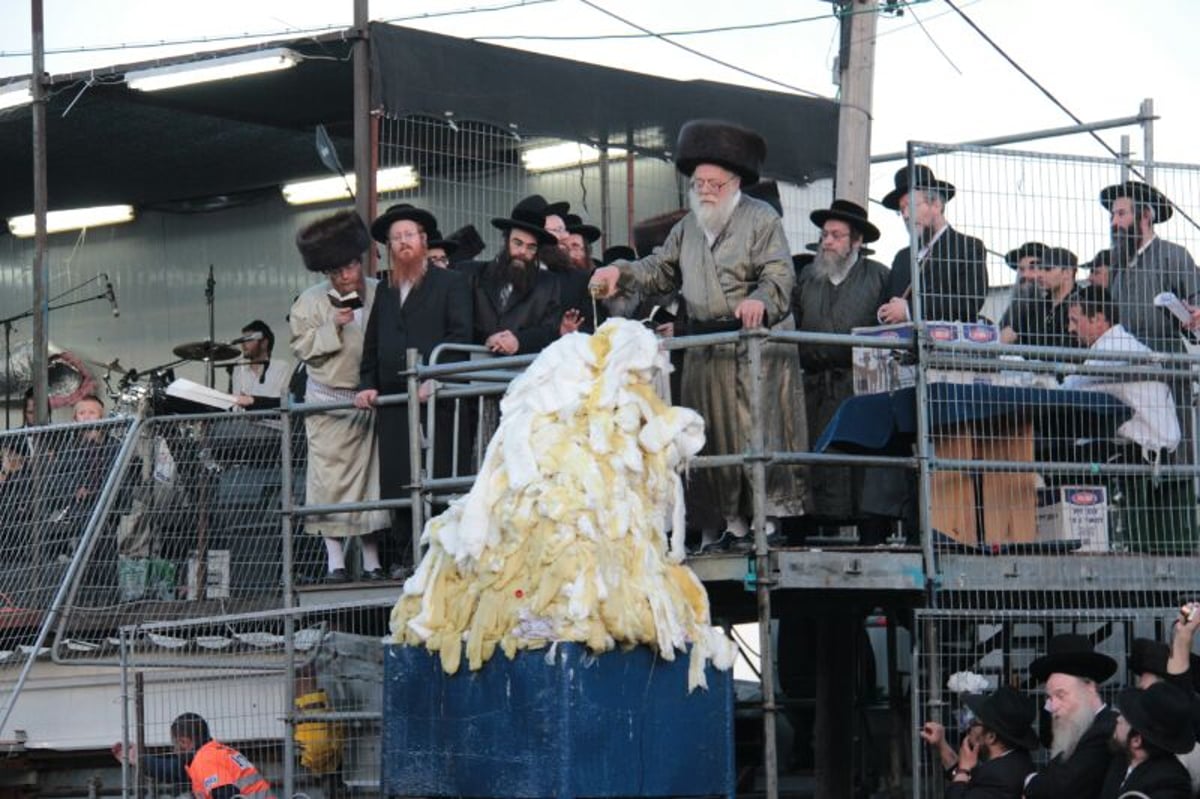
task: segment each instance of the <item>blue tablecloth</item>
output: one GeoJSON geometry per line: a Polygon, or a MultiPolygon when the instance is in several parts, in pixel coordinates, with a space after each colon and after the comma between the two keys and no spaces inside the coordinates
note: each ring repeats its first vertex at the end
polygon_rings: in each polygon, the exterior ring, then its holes
{"type": "MultiPolygon", "coordinates": [[[[1004,418],[1025,418],[1033,421],[1035,440],[1064,442],[1080,438],[1111,438],[1118,427],[1132,416],[1133,410],[1120,400],[1101,392],[951,383],[935,383],[928,386],[930,421],[933,430],[948,428],[965,422],[1004,418]]],[[[909,455],[916,432],[916,397],[914,387],[891,392],[855,396],[843,402],[815,445],[816,452],[831,450],[909,455]]]]}

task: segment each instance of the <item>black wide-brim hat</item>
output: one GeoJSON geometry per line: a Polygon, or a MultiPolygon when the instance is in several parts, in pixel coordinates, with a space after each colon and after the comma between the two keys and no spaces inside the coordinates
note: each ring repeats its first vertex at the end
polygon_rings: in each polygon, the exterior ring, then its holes
{"type": "Polygon", "coordinates": [[[371,244],[371,238],[362,220],[354,210],[346,210],[319,219],[302,228],[296,236],[296,244],[306,268],[314,272],[322,272],[341,267],[361,258],[371,244]]]}
{"type": "Polygon", "coordinates": [[[1167,644],[1149,638],[1136,638],[1132,641],[1127,664],[1128,670],[1135,674],[1152,674],[1162,677],[1167,677],[1167,665],[1170,654],[1170,650],[1167,644]]]}
{"type": "Polygon", "coordinates": [[[584,223],[579,215],[573,214],[567,214],[564,219],[566,228],[568,233],[581,235],[589,244],[599,240],[602,234],[601,228],[590,224],[584,223]]]}
{"type": "Polygon", "coordinates": [[[690,177],[700,164],[707,163],[718,165],[737,174],[745,185],[757,183],[766,155],[766,142],[758,133],[736,124],[720,120],[708,119],[697,119],[685,123],[680,129],[675,152],[675,163],[679,171],[690,177]]]}
{"type": "Polygon", "coordinates": [[[1073,252],[1066,248],[1062,247],[1047,247],[1041,256],[1039,265],[1042,269],[1057,268],[1064,268],[1073,269],[1078,267],[1078,258],[1073,252]]]}
{"type": "Polygon", "coordinates": [[[407,203],[402,203],[391,206],[371,223],[370,232],[373,239],[381,244],[388,245],[388,237],[391,225],[395,222],[405,220],[412,221],[419,225],[427,236],[439,226],[433,214],[407,203]]]}
{"type": "Polygon", "coordinates": [[[634,261],[638,258],[637,254],[633,248],[626,245],[615,245],[604,249],[601,259],[601,265],[608,265],[618,260],[629,261],[634,261]]]}
{"type": "Polygon", "coordinates": [[[1039,683],[1044,682],[1054,673],[1061,673],[1089,679],[1098,684],[1110,678],[1117,670],[1117,662],[1112,658],[1102,653],[1095,652],[1087,637],[1079,634],[1069,633],[1057,635],[1051,638],[1047,646],[1047,653],[1034,660],[1029,667],[1031,676],[1039,683]]]}
{"type": "Polygon", "coordinates": [[[857,204],[847,200],[834,200],[829,209],[819,209],[810,213],[810,219],[818,228],[822,227],[826,221],[833,220],[844,222],[861,233],[863,241],[868,243],[878,240],[880,236],[878,228],[869,221],[866,210],[857,204]]]}
{"type": "Polygon", "coordinates": [[[1195,733],[1191,722],[1190,703],[1186,694],[1180,689],[1166,682],[1157,682],[1145,689],[1127,688],[1120,693],[1117,700],[1117,707],[1130,726],[1151,743],[1174,754],[1184,754],[1190,752],[1196,745],[1195,733]]]}
{"type": "Polygon", "coordinates": [[[557,238],[544,228],[545,220],[548,213],[549,205],[541,195],[535,194],[523,199],[514,207],[510,217],[498,217],[491,220],[493,227],[505,231],[513,229],[518,229],[534,235],[541,245],[557,244],[557,238]]]}
{"type": "Polygon", "coordinates": [[[442,249],[448,258],[458,250],[459,246],[457,241],[443,237],[440,231],[435,229],[426,231],[427,235],[427,248],[432,249],[437,248],[442,249]]]}
{"type": "Polygon", "coordinates": [[[1010,269],[1016,270],[1021,259],[1029,257],[1034,257],[1040,260],[1045,252],[1050,246],[1040,242],[1031,241],[1022,244],[1018,247],[1008,252],[1004,255],[1005,262],[1010,269]]]}
{"type": "Polygon", "coordinates": [[[1156,224],[1167,221],[1173,214],[1173,206],[1171,202],[1165,195],[1155,188],[1143,182],[1131,180],[1105,187],[1100,194],[1100,201],[1104,208],[1111,213],[1113,201],[1122,197],[1129,197],[1136,203],[1146,205],[1152,209],[1154,218],[1152,223],[1156,224]]]}
{"type": "Polygon", "coordinates": [[[1033,700],[1008,687],[1002,687],[989,695],[968,694],[963,697],[964,703],[984,726],[1000,735],[1007,742],[1031,751],[1038,749],[1040,744],[1038,737],[1032,726],[1036,715],[1033,700]]]}
{"type": "Polygon", "coordinates": [[[467,224],[448,235],[447,241],[455,243],[457,250],[450,260],[457,262],[473,259],[485,250],[485,244],[478,231],[473,224],[467,224]]]}
{"type": "Polygon", "coordinates": [[[912,167],[913,177],[916,181],[910,186],[910,171],[908,166],[903,167],[894,174],[894,188],[882,199],[881,204],[885,207],[892,210],[899,210],[899,200],[913,189],[922,190],[935,190],[943,194],[948,201],[954,197],[956,190],[954,185],[946,181],[938,179],[927,165],[917,164],[912,167]]]}

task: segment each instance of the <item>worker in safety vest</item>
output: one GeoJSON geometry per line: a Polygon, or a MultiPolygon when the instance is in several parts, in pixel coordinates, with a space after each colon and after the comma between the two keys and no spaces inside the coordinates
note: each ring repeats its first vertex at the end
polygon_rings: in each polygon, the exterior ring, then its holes
{"type": "MultiPolygon", "coordinates": [[[[204,718],[194,713],[183,713],[171,723],[171,736],[175,753],[171,756],[144,755],[141,759],[141,767],[156,780],[168,782],[181,782],[184,773],[191,785],[193,796],[197,799],[232,799],[237,796],[253,799],[276,799],[270,786],[250,761],[238,751],[211,738],[207,723],[204,718]]],[[[132,746],[126,754],[119,742],[113,746],[113,752],[119,761],[127,760],[133,765],[138,765],[138,754],[132,746]]]]}

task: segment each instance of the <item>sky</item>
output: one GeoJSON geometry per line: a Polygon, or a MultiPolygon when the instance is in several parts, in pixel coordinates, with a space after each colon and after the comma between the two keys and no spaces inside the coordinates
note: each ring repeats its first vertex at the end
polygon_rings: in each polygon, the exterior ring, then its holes
{"type": "MultiPolygon", "coordinates": [[[[796,89],[836,98],[832,79],[839,27],[826,0],[756,0],[746,3],[704,0],[370,0],[370,17],[443,33],[681,79],[701,78],[785,91],[796,89]],[[640,33],[635,26],[657,32],[743,27],[739,29],[666,37],[709,58],[653,37],[589,40],[499,37],[553,37],[640,33]]],[[[1194,32],[1200,24],[1200,4],[1192,0],[1155,0],[1150,4],[1121,0],[953,0],[958,7],[1077,116],[1089,122],[1135,115],[1143,98],[1152,97],[1160,118],[1154,129],[1154,154],[1159,161],[1196,162],[1192,141],[1200,119],[1191,82],[1200,72],[1200,48],[1195,47],[1194,32]]],[[[880,14],[877,34],[872,153],[903,151],[906,141],[953,142],[1068,125],[1072,121],[976,33],[945,0],[911,1],[902,16],[880,14]]],[[[48,71],[58,73],[245,43],[223,37],[262,33],[269,39],[352,24],[353,0],[207,0],[201,4],[156,0],[50,0],[44,4],[48,71]]],[[[30,66],[29,4],[23,0],[2,0],[6,23],[0,30],[0,76],[28,73],[30,66]]],[[[1027,149],[1099,156],[1106,152],[1088,137],[1078,136],[1027,145],[1027,149]]],[[[871,196],[877,199],[889,190],[897,163],[872,170],[871,196]]],[[[1135,157],[1142,152],[1142,131],[1130,128],[1100,134],[1116,149],[1122,131],[1131,135],[1135,157]]],[[[903,237],[903,226],[895,217],[880,220],[887,241],[903,237]]],[[[550,101],[570,102],[549,75],[543,89],[550,101]]],[[[872,218],[887,213],[874,204],[872,218]]]]}

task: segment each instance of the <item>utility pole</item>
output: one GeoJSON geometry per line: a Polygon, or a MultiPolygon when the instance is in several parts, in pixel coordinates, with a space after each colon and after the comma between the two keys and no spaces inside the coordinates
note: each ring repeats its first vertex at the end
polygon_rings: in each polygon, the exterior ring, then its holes
{"type": "Polygon", "coordinates": [[[862,206],[867,206],[869,188],[874,58],[878,8],[878,0],[838,0],[837,9],[840,16],[841,42],[838,60],[838,79],[840,102],[838,153],[835,198],[850,200],[862,206]]]}
{"type": "Polygon", "coordinates": [[[31,0],[32,66],[30,81],[32,101],[33,175],[33,198],[35,222],[35,235],[33,267],[33,288],[34,294],[32,375],[36,422],[40,425],[49,423],[48,380],[48,324],[49,320],[47,238],[46,219],[48,204],[47,192],[46,119],[46,87],[44,83],[44,20],[42,0],[31,0]]]}
{"type": "Polygon", "coordinates": [[[370,102],[369,0],[354,0],[354,25],[356,36],[352,49],[353,87],[353,123],[354,167],[356,178],[356,210],[368,225],[373,218],[375,209],[375,159],[372,146],[370,102]]]}

